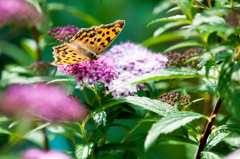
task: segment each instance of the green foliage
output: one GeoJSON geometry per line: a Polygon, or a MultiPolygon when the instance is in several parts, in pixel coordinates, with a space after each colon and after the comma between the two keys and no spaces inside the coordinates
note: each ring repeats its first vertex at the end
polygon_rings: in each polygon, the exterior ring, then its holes
{"type": "Polygon", "coordinates": [[[199,114],[194,112],[182,111],[184,112],[179,112],[173,113],[165,117],[164,117],[157,122],[153,124],[153,125],[149,131],[145,142],[145,148],[147,151],[150,147],[156,140],[161,134],[166,134],[171,132],[192,121],[192,120],[197,119],[204,117],[202,114],[199,114]]]}
{"type": "MultiPolygon", "coordinates": [[[[194,0],[130,1],[126,0],[120,1],[100,1],[96,0],[88,1],[60,2],[56,0],[49,1],[36,0],[32,1],[27,0],[44,17],[40,24],[30,23],[24,26],[19,22],[13,22],[6,25],[0,24],[1,37],[0,46],[1,77],[0,82],[0,106],[6,88],[14,84],[23,84],[44,83],[48,85],[57,85],[63,87],[70,94],[80,98],[80,102],[86,106],[87,113],[83,120],[74,123],[68,122],[52,123],[36,119],[29,121],[8,115],[0,109],[0,155],[4,158],[16,158],[19,152],[33,145],[44,148],[49,143],[50,149],[57,149],[60,145],[62,151],[69,152],[78,159],[97,158],[133,158],[152,159],[177,158],[189,159],[193,158],[216,159],[222,158],[240,146],[240,117],[240,23],[239,2],[232,0],[213,1],[209,0],[198,1],[194,0]],[[120,18],[127,22],[121,34],[116,40],[115,44],[121,41],[141,42],[144,47],[148,47],[157,52],[163,52],[168,60],[169,68],[149,72],[124,81],[109,90],[102,82],[96,83],[91,86],[83,83],[84,90],[74,89],[79,80],[70,75],[66,75],[58,72],[56,67],[49,65],[53,60],[51,47],[58,44],[53,38],[47,35],[47,31],[56,26],[74,25],[80,28],[86,28],[112,22],[120,18]],[[114,91],[132,86],[137,84],[144,84],[144,89],[136,90],[136,96],[127,96],[115,98],[111,95],[114,91]],[[180,60],[185,65],[195,61],[195,66],[170,68],[170,62],[176,62],[180,60]],[[183,54],[184,58],[170,56],[168,52],[183,54]],[[190,49],[202,49],[192,57],[190,49]],[[191,100],[190,104],[185,101],[189,94],[191,100]],[[58,137],[66,139],[66,143],[62,143],[58,137]],[[166,97],[161,102],[160,97],[166,97]],[[180,98],[176,98],[178,92],[180,98]],[[209,116],[213,109],[213,114],[209,116]],[[67,148],[62,146],[67,144],[67,148]],[[189,145],[194,148],[189,149],[189,145]],[[201,151],[196,151],[196,147],[201,151]]],[[[129,61],[134,60],[134,56],[130,56],[129,61]]],[[[118,63],[122,62],[120,57],[118,63]]]]}

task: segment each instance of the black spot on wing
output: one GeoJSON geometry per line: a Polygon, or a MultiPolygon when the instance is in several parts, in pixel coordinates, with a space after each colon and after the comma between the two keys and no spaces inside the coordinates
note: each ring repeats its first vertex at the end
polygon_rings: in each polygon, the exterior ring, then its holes
{"type": "Polygon", "coordinates": [[[95,33],[93,33],[88,36],[91,38],[95,36],[95,33]]]}
{"type": "Polygon", "coordinates": [[[109,42],[107,43],[110,43],[111,39],[112,38],[108,37],[105,39],[109,42]]]}
{"type": "Polygon", "coordinates": [[[101,40],[101,38],[97,39],[97,42],[100,42],[101,40]]]}
{"type": "Polygon", "coordinates": [[[102,32],[103,31],[98,31],[98,34],[101,34],[102,32]]]}
{"type": "Polygon", "coordinates": [[[57,57],[57,62],[60,62],[61,60],[61,58],[59,57],[57,57]]]}
{"type": "Polygon", "coordinates": [[[91,40],[90,44],[94,44],[93,40],[92,42],[91,40]]]}

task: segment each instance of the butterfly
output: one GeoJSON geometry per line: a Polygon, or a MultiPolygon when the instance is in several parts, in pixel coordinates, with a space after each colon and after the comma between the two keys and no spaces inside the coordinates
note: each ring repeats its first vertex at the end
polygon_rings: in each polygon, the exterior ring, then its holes
{"type": "Polygon", "coordinates": [[[53,52],[53,56],[55,60],[51,64],[56,66],[74,64],[85,61],[92,60],[97,60],[98,56],[97,55],[104,51],[113,41],[119,34],[122,30],[125,24],[125,20],[118,20],[113,23],[107,25],[93,26],[92,27],[87,29],[83,28],[78,31],[69,42],[71,43],[65,43],[61,45],[53,47],[54,51],[53,52]]]}

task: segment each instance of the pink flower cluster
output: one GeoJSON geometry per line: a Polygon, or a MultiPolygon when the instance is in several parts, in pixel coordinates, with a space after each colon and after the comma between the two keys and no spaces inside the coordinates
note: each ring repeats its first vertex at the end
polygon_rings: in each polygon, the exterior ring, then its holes
{"type": "MultiPolygon", "coordinates": [[[[109,86],[110,89],[117,87],[119,84],[127,81],[143,74],[158,70],[165,68],[165,65],[167,61],[167,57],[159,53],[154,53],[146,48],[140,45],[135,44],[130,42],[126,42],[118,45],[114,45],[104,56],[118,69],[119,73],[119,78],[113,81],[112,85],[109,86]]],[[[137,84],[118,89],[112,93],[114,97],[118,97],[122,96],[133,95],[133,92],[136,92],[144,89],[144,84],[140,83],[142,84],[137,84]]]]}
{"type": "Polygon", "coordinates": [[[48,121],[54,122],[65,121],[76,121],[82,119],[86,116],[87,112],[86,108],[81,104],[75,98],[71,96],[67,96],[65,92],[59,87],[40,84],[34,85],[13,85],[6,89],[4,93],[0,102],[0,111],[7,116],[14,117],[38,118],[48,121]]]}
{"type": "Polygon", "coordinates": [[[41,22],[43,18],[41,13],[32,5],[24,0],[0,0],[0,25],[4,25],[13,23],[17,23],[19,25],[34,24],[37,22],[41,22]]]}
{"type": "MultiPolygon", "coordinates": [[[[143,74],[158,70],[165,68],[165,65],[167,61],[167,57],[159,53],[153,53],[149,50],[139,45],[132,43],[128,42],[118,45],[114,46],[97,60],[87,61],[72,65],[58,66],[58,70],[67,75],[71,75],[76,77],[77,84],[77,88],[84,89],[82,82],[93,88],[95,83],[100,82],[104,83],[106,88],[111,89],[115,88],[119,85],[127,81],[143,74]]],[[[135,95],[136,92],[144,89],[144,84],[142,83],[128,86],[115,90],[112,94],[115,98],[122,96],[135,95]]]]}
{"type": "Polygon", "coordinates": [[[44,151],[41,150],[36,148],[32,148],[30,149],[29,149],[23,153],[22,152],[21,158],[24,159],[70,159],[72,158],[63,153],[59,151],[54,150],[44,151]]]}
{"type": "Polygon", "coordinates": [[[48,30],[48,35],[53,36],[56,41],[61,42],[69,42],[69,41],[80,29],[77,27],[71,26],[73,25],[69,25],[66,27],[56,27],[52,29],[49,32],[48,30]]]}
{"type": "Polygon", "coordinates": [[[84,87],[82,83],[83,82],[89,86],[94,88],[94,84],[98,82],[101,82],[105,84],[105,87],[108,87],[114,79],[118,78],[118,72],[115,68],[114,66],[113,66],[109,63],[107,58],[103,56],[99,56],[99,59],[97,60],[86,61],[79,63],[71,65],[68,65],[58,66],[58,70],[67,74],[65,75],[71,75],[76,78],[77,83],[78,81],[77,88],[83,89],[84,87]]]}

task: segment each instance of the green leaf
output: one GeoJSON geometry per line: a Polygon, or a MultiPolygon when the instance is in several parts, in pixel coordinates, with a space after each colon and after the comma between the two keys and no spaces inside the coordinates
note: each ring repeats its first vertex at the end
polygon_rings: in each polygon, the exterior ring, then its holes
{"type": "Polygon", "coordinates": [[[108,103],[102,106],[95,109],[90,113],[85,120],[86,121],[88,120],[95,115],[100,112],[106,109],[119,104],[122,103],[127,103],[132,104],[136,106],[139,106],[145,109],[150,110],[160,115],[164,116],[171,113],[179,111],[174,107],[172,107],[172,106],[162,102],[158,100],[154,100],[146,97],[139,97],[129,96],[127,97],[123,97],[115,99],[110,100],[108,103]]]}
{"type": "Polygon", "coordinates": [[[93,143],[87,143],[89,144],[83,143],[81,143],[77,145],[75,149],[75,155],[77,159],[87,159],[91,152],[92,146],[93,148],[93,143]]]}
{"type": "Polygon", "coordinates": [[[238,132],[239,134],[240,130],[240,125],[238,124],[230,124],[228,125],[224,125],[220,126],[213,130],[213,132],[209,135],[206,147],[205,146],[204,151],[209,151],[211,149],[221,141],[227,136],[233,132],[238,132]]]}
{"type": "Polygon", "coordinates": [[[32,39],[24,39],[21,41],[21,45],[24,50],[28,53],[31,58],[35,61],[37,60],[37,47],[36,42],[32,39]]]}
{"type": "Polygon", "coordinates": [[[218,154],[214,152],[207,152],[203,151],[202,154],[202,159],[222,159],[223,156],[220,154],[218,154]]]}
{"type": "MultiPolygon", "coordinates": [[[[130,80],[108,91],[110,92],[106,93],[108,94],[113,91],[119,88],[129,85],[133,84],[142,83],[150,81],[159,80],[173,79],[178,78],[191,78],[198,77],[203,78],[201,77],[206,77],[204,73],[201,73],[196,70],[197,69],[185,68],[168,68],[166,69],[160,70],[145,74],[143,74],[143,75],[130,80]]],[[[209,76],[209,78],[213,79],[217,79],[215,77],[209,76]]]]}
{"type": "Polygon", "coordinates": [[[33,62],[34,62],[27,53],[26,53],[20,48],[12,44],[5,41],[0,41],[0,52],[3,53],[12,58],[17,62],[23,65],[29,65],[33,62]]]}
{"type": "Polygon", "coordinates": [[[87,23],[92,26],[93,25],[101,25],[101,22],[100,22],[92,16],[79,11],[78,9],[72,6],[68,6],[60,3],[48,3],[48,10],[51,11],[57,11],[70,13],[72,15],[80,19],[81,20],[85,21],[87,23]]]}
{"type": "Polygon", "coordinates": [[[52,124],[50,123],[47,123],[43,124],[37,127],[25,135],[25,137],[27,137],[31,135],[33,133],[46,127],[52,124]]]}
{"type": "Polygon", "coordinates": [[[174,22],[168,23],[160,27],[154,32],[153,37],[157,37],[158,36],[167,30],[171,28],[185,24],[188,24],[187,20],[186,22],[184,21],[176,21],[178,22],[174,22]]]}
{"type": "Polygon", "coordinates": [[[216,44],[217,36],[217,32],[215,31],[216,32],[212,32],[208,37],[208,45],[211,45],[216,44]]]}
{"type": "Polygon", "coordinates": [[[53,80],[52,80],[46,83],[46,84],[50,84],[64,82],[76,82],[76,80],[74,79],[55,79],[53,80]]]}
{"type": "Polygon", "coordinates": [[[2,74],[2,82],[1,80],[3,87],[6,87],[7,85],[16,84],[30,84],[34,83],[43,82],[49,81],[54,79],[56,77],[42,76],[29,77],[21,76],[17,75],[19,74],[13,73],[9,73],[5,71],[3,71],[2,74]]]}
{"type": "MultiPolygon", "coordinates": [[[[173,31],[166,33],[159,35],[161,36],[155,37],[157,38],[152,37],[148,39],[147,39],[144,41],[142,43],[143,46],[147,47],[161,43],[163,43],[175,40],[184,39],[185,39],[186,33],[186,31],[180,30],[181,31],[177,30],[179,31],[173,31]]],[[[192,33],[187,37],[192,38],[197,38],[199,37],[197,33],[192,33]]]]}
{"type": "Polygon", "coordinates": [[[135,148],[131,148],[132,152],[137,156],[139,157],[137,158],[146,159],[165,159],[165,157],[164,157],[158,152],[152,151],[152,150],[145,152],[144,153],[144,149],[141,147],[142,148],[138,147],[133,147],[135,148]]]}
{"type": "Polygon", "coordinates": [[[157,139],[161,134],[166,134],[171,132],[190,122],[195,119],[198,119],[204,117],[204,115],[198,113],[187,111],[181,111],[183,112],[178,112],[170,114],[164,117],[154,124],[152,126],[148,133],[147,137],[144,144],[145,150],[148,150],[151,146],[157,139]]]}
{"type": "MultiPolygon", "coordinates": [[[[199,86],[187,87],[183,88],[188,92],[203,93],[208,93],[213,94],[216,93],[212,90],[214,89],[209,89],[211,88],[205,85],[197,85],[199,86]]],[[[177,89],[171,90],[171,92],[180,92],[181,90],[181,88],[177,89]]]]}
{"type": "Polygon", "coordinates": [[[8,130],[4,129],[0,127],[0,134],[13,134],[8,130]]]}
{"type": "Polygon", "coordinates": [[[167,9],[173,5],[173,3],[168,0],[163,0],[161,1],[160,1],[158,5],[154,7],[153,14],[157,14],[162,12],[167,9]]]}
{"type": "Polygon", "coordinates": [[[163,51],[165,53],[169,51],[184,47],[193,46],[203,46],[201,47],[205,46],[201,43],[196,41],[184,41],[186,42],[182,42],[174,45],[163,51]]]}
{"type": "Polygon", "coordinates": [[[106,124],[105,126],[100,129],[95,130],[94,134],[91,136],[90,141],[94,143],[97,143],[104,135],[109,129],[112,125],[114,121],[117,117],[120,111],[120,109],[117,110],[112,112],[107,115],[106,124]]]}
{"type": "Polygon", "coordinates": [[[227,130],[216,130],[218,131],[213,131],[215,132],[211,133],[208,139],[208,142],[204,149],[204,151],[209,151],[211,149],[221,141],[227,136],[232,133],[231,131],[227,130]]]}
{"type": "MultiPolygon", "coordinates": [[[[65,138],[71,141],[72,134],[68,131],[69,130],[61,125],[59,125],[53,124],[55,125],[48,126],[47,130],[49,130],[52,134],[56,134],[60,135],[65,138]]],[[[75,125],[74,123],[73,125],[75,125]]]]}
{"type": "Polygon", "coordinates": [[[105,111],[102,111],[98,113],[94,116],[93,117],[94,120],[100,129],[103,130],[104,127],[106,126],[107,116],[105,111]]]}
{"type": "Polygon", "coordinates": [[[162,116],[165,116],[169,114],[174,112],[178,112],[178,110],[174,107],[166,103],[162,102],[158,100],[152,99],[145,97],[139,97],[129,96],[127,97],[125,102],[131,104],[142,107],[144,109],[146,109],[156,113],[162,116]]]}
{"type": "Polygon", "coordinates": [[[182,20],[186,21],[187,20],[185,15],[176,15],[174,16],[169,17],[165,18],[162,18],[154,20],[147,24],[147,27],[152,24],[159,22],[170,21],[182,21],[182,20]]]}
{"type": "Polygon", "coordinates": [[[232,75],[232,81],[238,83],[240,82],[240,65],[236,60],[234,63],[234,69],[232,75]]]}
{"type": "Polygon", "coordinates": [[[218,85],[218,89],[219,93],[224,105],[229,112],[230,112],[232,116],[238,120],[239,120],[240,106],[240,100],[239,95],[240,97],[240,92],[232,87],[232,84],[231,79],[234,67],[234,62],[232,62],[233,56],[228,56],[225,60],[225,61],[221,69],[218,85]]]}

